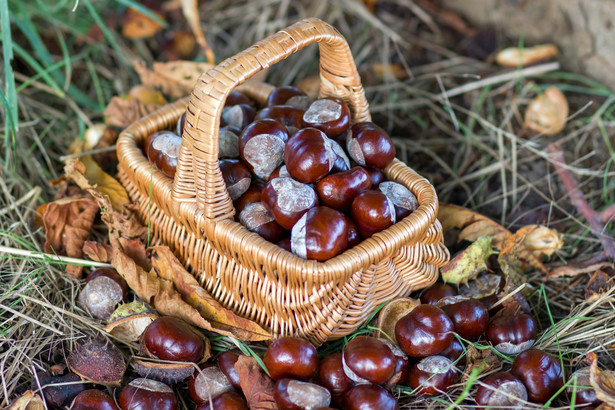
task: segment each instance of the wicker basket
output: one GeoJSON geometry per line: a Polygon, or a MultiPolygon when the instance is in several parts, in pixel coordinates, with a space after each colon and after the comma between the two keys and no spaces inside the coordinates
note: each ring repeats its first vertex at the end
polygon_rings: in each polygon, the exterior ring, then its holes
{"type": "Polygon", "coordinates": [[[241,89],[258,101],[264,101],[273,87],[262,83],[243,83],[257,72],[280,61],[309,44],[318,42],[320,47],[320,95],[341,97],[350,107],[354,122],[370,120],[369,108],[348,44],[338,31],[316,18],[300,21],[221,63],[201,76],[189,99],[173,103],[129,126],[120,136],[118,143],[120,179],[137,205],[143,224],[151,224],[155,241],[168,245],[209,293],[228,309],[257,322],[277,336],[292,334],[303,336],[318,345],[328,339],[342,337],[354,331],[380,303],[432,284],[436,280],[439,269],[450,257],[443,243],[440,223],[436,219],[438,201],[433,185],[397,159],[384,170],[387,177],[408,187],[417,196],[420,206],[410,216],[326,262],[303,259],[271,243],[234,221],[235,212],[221,175],[218,163],[218,134],[221,112],[227,95],[234,89],[241,89]],[[152,167],[139,147],[152,132],[171,128],[187,108],[187,116],[175,179],[170,179],[152,167]]]}

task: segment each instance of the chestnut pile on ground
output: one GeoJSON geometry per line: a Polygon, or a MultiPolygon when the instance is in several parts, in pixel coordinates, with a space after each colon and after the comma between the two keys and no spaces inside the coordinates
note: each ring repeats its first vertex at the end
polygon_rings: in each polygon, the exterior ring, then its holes
{"type": "MultiPolygon", "coordinates": [[[[385,131],[371,122],[357,123],[351,126],[351,113],[345,102],[336,98],[324,98],[313,101],[299,88],[286,86],[277,88],[271,93],[265,107],[259,107],[246,96],[236,91],[231,92],[222,111],[219,135],[219,166],[230,197],[234,202],[237,220],[249,230],[303,258],[325,261],[392,225],[408,215],[418,207],[417,199],[404,185],[386,180],[382,171],[395,158],[395,148],[385,131]]],[[[149,160],[167,176],[174,177],[185,118],[185,113],[178,122],[175,130],[157,132],[149,137],[144,148],[149,160]]]]}

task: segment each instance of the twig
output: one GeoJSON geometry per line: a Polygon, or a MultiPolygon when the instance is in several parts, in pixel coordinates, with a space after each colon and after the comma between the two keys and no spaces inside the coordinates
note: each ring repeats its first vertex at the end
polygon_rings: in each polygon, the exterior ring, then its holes
{"type": "Polygon", "coordinates": [[[565,187],[569,195],[571,202],[575,207],[587,220],[593,234],[599,238],[604,248],[605,253],[610,260],[615,260],[615,241],[603,233],[605,227],[602,221],[601,214],[596,211],[587,201],[578,186],[578,183],[570,172],[566,169],[562,150],[553,144],[549,144],[548,149],[552,162],[558,175],[565,187]]]}
{"type": "Polygon", "coordinates": [[[0,246],[0,253],[5,253],[13,255],[29,257],[39,259],[45,259],[50,261],[64,263],[64,264],[79,265],[95,267],[106,267],[113,268],[111,264],[75,258],[44,253],[42,252],[31,251],[3,246],[0,246]]]}
{"type": "Polygon", "coordinates": [[[614,204],[604,209],[600,214],[600,216],[603,222],[606,223],[613,221],[615,222],[615,204],[614,204]]]}

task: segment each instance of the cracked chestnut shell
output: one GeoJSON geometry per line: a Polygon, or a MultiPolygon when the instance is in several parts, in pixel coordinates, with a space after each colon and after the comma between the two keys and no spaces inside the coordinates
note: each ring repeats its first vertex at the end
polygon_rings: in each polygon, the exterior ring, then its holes
{"type": "Polygon", "coordinates": [[[288,132],[286,127],[278,121],[271,119],[263,119],[252,123],[245,128],[239,138],[238,145],[239,155],[257,177],[267,180],[272,172],[281,165],[284,158],[284,148],[288,138],[288,132]]]}
{"type": "Polygon", "coordinates": [[[271,378],[275,381],[285,378],[292,378],[304,381],[309,380],[315,373],[318,367],[319,362],[316,350],[312,344],[306,340],[298,337],[286,336],[288,337],[281,337],[271,344],[265,353],[263,361],[269,373],[271,378]]]}
{"type": "Polygon", "coordinates": [[[398,321],[395,327],[395,331],[396,339],[401,349],[410,356],[415,357],[425,357],[439,354],[451,344],[453,337],[454,325],[450,318],[439,308],[435,306],[421,304],[412,310],[398,321]]]}
{"type": "Polygon", "coordinates": [[[315,409],[329,406],[331,399],[331,394],[326,388],[312,383],[285,378],[277,381],[274,388],[274,399],[281,410],[292,410],[315,409]]]}
{"type": "Polygon", "coordinates": [[[137,378],[128,383],[122,390],[118,398],[118,402],[122,410],[176,410],[178,407],[178,400],[173,390],[167,385],[158,381],[142,378],[137,378]]]}
{"type": "Polygon", "coordinates": [[[390,347],[377,338],[366,336],[357,336],[348,343],[344,348],[343,357],[344,370],[351,379],[357,378],[356,382],[363,382],[367,381],[376,384],[383,384],[389,380],[393,375],[397,365],[397,360],[390,347]]]}
{"type": "Polygon", "coordinates": [[[527,389],[529,400],[536,403],[544,403],[552,397],[563,385],[563,378],[564,374],[561,366],[559,360],[539,349],[528,349],[518,354],[512,363],[511,373],[521,380],[527,389]]]}
{"type": "Polygon", "coordinates": [[[424,358],[420,361],[412,366],[409,373],[408,384],[419,394],[428,397],[436,396],[445,392],[451,385],[455,383],[457,379],[456,368],[450,359],[440,355],[435,355],[424,358]]]}
{"type": "Polygon", "coordinates": [[[293,227],[291,233],[291,249],[293,253],[305,259],[312,259],[320,261],[325,261],[341,253],[347,248],[348,240],[348,229],[345,216],[341,213],[333,209],[324,206],[320,206],[311,209],[301,217],[293,227]]]}
{"type": "Polygon", "coordinates": [[[141,337],[141,343],[145,348],[148,353],[157,358],[164,360],[190,362],[199,362],[203,357],[205,350],[204,336],[199,333],[190,325],[184,321],[178,318],[167,316],[163,316],[155,320],[146,328],[141,337]]]}

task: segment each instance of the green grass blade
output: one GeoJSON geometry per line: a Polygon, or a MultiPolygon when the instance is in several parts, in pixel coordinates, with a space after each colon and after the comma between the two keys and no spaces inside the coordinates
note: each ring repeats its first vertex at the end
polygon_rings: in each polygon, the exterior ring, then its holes
{"type": "Polygon", "coordinates": [[[83,0],[83,3],[90,14],[101,30],[103,34],[112,47],[125,64],[127,61],[122,50],[115,39],[113,35],[109,30],[95,8],[92,4],[90,0],[83,0]]]}
{"type": "Polygon", "coordinates": [[[8,163],[12,152],[14,152],[14,141],[16,133],[19,128],[18,117],[18,107],[14,73],[12,68],[13,52],[13,45],[10,21],[10,15],[8,7],[8,0],[0,0],[0,25],[2,28],[1,33],[4,76],[4,91],[2,94],[2,103],[5,113],[5,135],[4,139],[5,151],[5,163],[8,163]]]}
{"type": "Polygon", "coordinates": [[[145,15],[155,21],[162,25],[163,28],[166,28],[168,26],[167,22],[158,15],[148,8],[131,0],[116,0],[117,2],[138,12],[145,15]]]}
{"type": "Polygon", "coordinates": [[[25,50],[20,46],[14,43],[13,47],[16,54],[20,56],[28,65],[36,71],[37,75],[39,75],[55,93],[59,97],[63,97],[66,95],[62,89],[50,75],[47,69],[46,69],[34,58],[25,50]]]}

